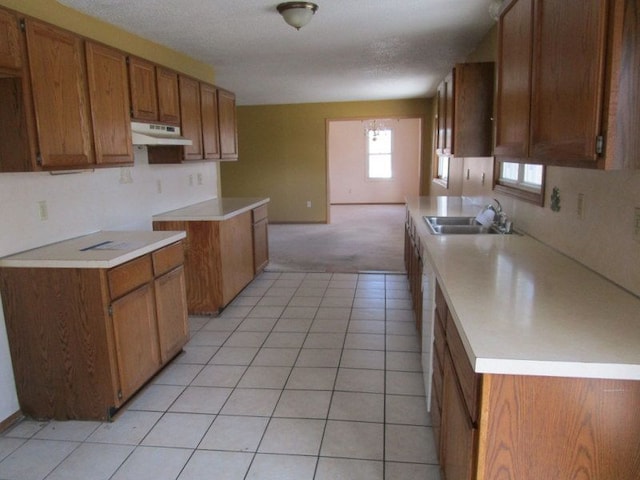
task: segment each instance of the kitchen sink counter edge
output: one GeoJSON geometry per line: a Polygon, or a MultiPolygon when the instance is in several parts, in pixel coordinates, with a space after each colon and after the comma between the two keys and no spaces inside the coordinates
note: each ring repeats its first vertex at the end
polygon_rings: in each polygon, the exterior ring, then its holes
{"type": "Polygon", "coordinates": [[[234,197],[222,197],[208,200],[170,211],[152,216],[153,221],[223,221],[253,209],[270,202],[270,198],[234,197]]]}
{"type": "Polygon", "coordinates": [[[46,245],[0,258],[0,267],[35,268],[112,268],[165,246],[169,245],[185,238],[187,233],[180,231],[99,231],[93,233],[46,245]]]}
{"type": "Polygon", "coordinates": [[[429,263],[443,291],[472,366],[477,373],[640,380],[640,299],[576,261],[526,235],[432,235],[426,225],[423,216],[475,216],[485,203],[473,197],[408,197],[406,203],[422,245],[424,261],[429,263]]]}

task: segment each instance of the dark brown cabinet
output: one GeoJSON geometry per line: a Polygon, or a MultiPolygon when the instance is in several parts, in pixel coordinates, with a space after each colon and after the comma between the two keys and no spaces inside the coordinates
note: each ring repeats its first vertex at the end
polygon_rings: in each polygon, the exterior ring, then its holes
{"type": "Polygon", "coordinates": [[[166,123],[176,125],[180,125],[181,121],[179,86],[178,74],[174,71],[161,67],[156,67],[158,103],[158,120],[162,123],[166,123]]]}
{"type": "Polygon", "coordinates": [[[20,70],[23,65],[23,59],[21,45],[19,21],[16,15],[8,11],[0,10],[0,68],[4,68],[16,70],[20,70]]]}
{"type": "Polygon", "coordinates": [[[638,79],[629,81],[628,71],[637,69],[638,43],[638,13],[633,1],[623,0],[554,1],[546,0],[514,0],[503,11],[499,24],[497,124],[495,153],[498,160],[593,168],[638,168],[637,156],[629,157],[635,136],[623,133],[638,129],[640,98],[638,79]],[[623,96],[622,85],[628,88],[623,96]]]}
{"type": "Polygon", "coordinates": [[[453,70],[441,83],[438,88],[436,104],[437,114],[436,150],[437,155],[463,157],[485,157],[491,155],[494,76],[494,63],[490,62],[457,64],[453,70]]]}
{"type": "Polygon", "coordinates": [[[405,234],[404,257],[405,265],[407,272],[416,329],[419,333],[422,332],[422,284],[423,262],[420,237],[417,233],[412,217],[408,213],[405,225],[405,234]]]}

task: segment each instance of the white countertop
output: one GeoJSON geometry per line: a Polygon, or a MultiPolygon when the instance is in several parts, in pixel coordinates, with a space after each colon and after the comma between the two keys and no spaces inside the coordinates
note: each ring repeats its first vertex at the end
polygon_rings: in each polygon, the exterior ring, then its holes
{"type": "Polygon", "coordinates": [[[528,236],[518,235],[431,235],[422,217],[426,215],[457,216],[477,214],[481,207],[458,197],[414,197],[406,200],[423,245],[425,257],[433,269],[446,297],[470,360],[476,372],[483,373],[580,377],[640,380],[640,299],[579,263],[528,236]]]}
{"type": "Polygon", "coordinates": [[[39,268],[111,268],[182,239],[186,238],[186,233],[181,231],[101,231],[94,233],[51,244],[5,257],[0,259],[0,267],[39,268]]]}
{"type": "Polygon", "coordinates": [[[240,198],[226,197],[228,198],[213,199],[202,202],[178,209],[153,216],[153,221],[223,221],[262,205],[270,202],[269,198],[240,198]]]}

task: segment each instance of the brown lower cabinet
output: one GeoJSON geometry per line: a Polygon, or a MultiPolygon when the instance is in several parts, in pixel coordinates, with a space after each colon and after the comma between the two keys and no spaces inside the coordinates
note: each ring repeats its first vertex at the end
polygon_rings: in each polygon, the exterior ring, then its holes
{"type": "Polygon", "coordinates": [[[253,233],[254,274],[260,273],[265,268],[269,261],[268,242],[268,221],[267,204],[257,207],[252,210],[253,233]]]}
{"type": "Polygon", "coordinates": [[[479,480],[600,479],[637,480],[640,476],[640,417],[637,413],[640,405],[640,381],[548,376],[485,374],[474,373],[465,351],[464,343],[442,294],[440,286],[436,286],[436,313],[434,341],[434,364],[432,382],[431,414],[442,473],[445,480],[479,480]],[[442,314],[448,319],[443,323],[442,314]]]}
{"type": "Polygon", "coordinates": [[[181,230],[187,232],[185,265],[188,312],[192,314],[208,314],[215,313],[228,304],[254,277],[253,223],[251,210],[225,220],[217,221],[193,221],[189,220],[153,221],[153,230],[181,230]]]}
{"type": "Polygon", "coordinates": [[[110,269],[94,268],[0,268],[0,281],[8,336],[20,408],[25,415],[35,418],[107,420],[142,386],[177,354],[188,340],[188,332],[183,261],[183,242],[177,242],[110,269]]]}

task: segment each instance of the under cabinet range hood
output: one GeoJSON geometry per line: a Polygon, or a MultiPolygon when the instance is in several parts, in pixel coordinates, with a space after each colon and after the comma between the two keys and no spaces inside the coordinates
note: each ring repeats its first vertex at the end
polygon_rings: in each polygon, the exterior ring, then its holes
{"type": "Polygon", "coordinates": [[[192,140],[181,136],[180,128],[176,126],[157,124],[150,124],[138,122],[131,122],[132,134],[132,141],[133,145],[164,145],[168,146],[173,145],[192,145],[192,140]]]}

